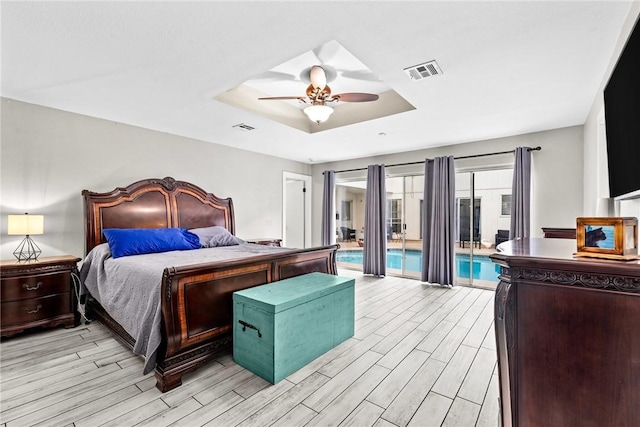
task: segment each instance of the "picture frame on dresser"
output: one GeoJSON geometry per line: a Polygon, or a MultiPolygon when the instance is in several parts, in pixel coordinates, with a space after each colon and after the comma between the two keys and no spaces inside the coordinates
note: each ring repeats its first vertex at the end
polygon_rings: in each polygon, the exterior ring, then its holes
{"type": "Polygon", "coordinates": [[[637,218],[631,217],[579,217],[576,221],[576,231],[577,249],[576,256],[592,257],[621,260],[634,260],[639,258],[638,253],[638,222],[637,218]]]}

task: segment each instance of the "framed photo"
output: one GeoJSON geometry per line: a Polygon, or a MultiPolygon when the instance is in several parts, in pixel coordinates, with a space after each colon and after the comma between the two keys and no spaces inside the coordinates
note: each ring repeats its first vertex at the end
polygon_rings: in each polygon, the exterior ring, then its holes
{"type": "Polygon", "coordinates": [[[589,217],[587,218],[577,218],[576,236],[577,240],[577,251],[576,255],[581,256],[598,257],[603,258],[625,260],[631,260],[638,259],[638,222],[637,218],[622,217],[589,217]]]}

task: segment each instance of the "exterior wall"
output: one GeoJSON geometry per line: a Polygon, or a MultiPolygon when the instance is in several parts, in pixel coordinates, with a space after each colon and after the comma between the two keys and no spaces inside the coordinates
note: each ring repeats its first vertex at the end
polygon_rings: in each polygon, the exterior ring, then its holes
{"type": "Polygon", "coordinates": [[[81,190],[86,189],[99,192],[109,191],[142,179],[170,177],[192,183],[221,197],[233,197],[238,237],[250,238],[258,236],[281,238],[283,209],[282,190],[283,171],[310,175],[310,166],[301,163],[127,125],[2,98],[1,163],[0,249],[2,259],[13,259],[12,253],[22,236],[6,236],[7,214],[28,212],[45,216],[45,234],[33,238],[43,251],[41,257],[62,254],[84,256],[84,229],[81,190]]]}
{"type": "Polygon", "coordinates": [[[411,178],[408,178],[405,184],[406,200],[405,198],[406,236],[406,240],[417,240],[421,239],[420,232],[420,203],[424,197],[424,176],[413,177],[413,189],[411,183],[411,178]]]}

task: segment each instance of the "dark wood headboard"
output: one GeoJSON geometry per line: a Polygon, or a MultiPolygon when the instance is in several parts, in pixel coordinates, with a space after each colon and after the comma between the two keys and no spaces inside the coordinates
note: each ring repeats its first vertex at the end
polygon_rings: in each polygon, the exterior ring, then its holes
{"type": "Polygon", "coordinates": [[[171,228],[178,227],[188,229],[218,225],[224,227],[235,235],[235,225],[232,198],[222,199],[192,184],[167,177],[163,179],[147,179],[136,182],[124,188],[119,187],[108,193],[97,193],[83,189],[85,223],[86,253],[96,246],[105,242],[102,230],[108,228],[171,228]]]}

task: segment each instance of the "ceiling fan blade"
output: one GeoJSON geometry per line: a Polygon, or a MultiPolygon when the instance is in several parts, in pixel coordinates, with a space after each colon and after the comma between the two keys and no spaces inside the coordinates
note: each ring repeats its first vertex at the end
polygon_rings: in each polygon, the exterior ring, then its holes
{"type": "Polygon", "coordinates": [[[296,100],[296,99],[304,102],[305,98],[301,96],[281,96],[279,97],[262,97],[257,99],[260,100],[296,100]]]}
{"type": "Polygon", "coordinates": [[[368,81],[379,82],[380,80],[378,76],[374,73],[368,70],[354,70],[350,71],[346,70],[341,72],[340,75],[343,77],[357,80],[368,81]]]}
{"type": "Polygon", "coordinates": [[[315,55],[318,59],[323,65],[331,61],[334,57],[340,50],[340,46],[336,41],[331,41],[315,48],[312,50],[315,55]]]}
{"type": "Polygon", "coordinates": [[[250,78],[249,81],[299,81],[299,78],[295,75],[282,72],[274,71],[266,71],[250,78]]]}
{"type": "Polygon", "coordinates": [[[367,93],[343,93],[341,94],[334,95],[331,97],[335,100],[346,102],[365,102],[374,101],[379,99],[379,95],[375,94],[367,93]]]}

